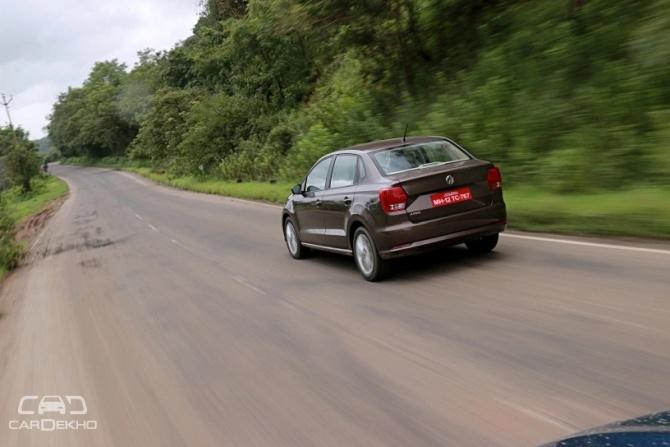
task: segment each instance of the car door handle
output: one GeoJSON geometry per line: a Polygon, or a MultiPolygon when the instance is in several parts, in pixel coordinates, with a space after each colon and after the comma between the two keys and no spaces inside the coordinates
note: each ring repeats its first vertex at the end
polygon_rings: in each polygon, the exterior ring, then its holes
{"type": "Polygon", "coordinates": [[[315,202],[315,206],[318,207],[320,207],[322,203],[321,200],[317,199],[315,202]]]}
{"type": "Polygon", "coordinates": [[[345,196],[343,200],[344,204],[348,206],[351,205],[352,201],[352,199],[346,196],[345,196]]]}

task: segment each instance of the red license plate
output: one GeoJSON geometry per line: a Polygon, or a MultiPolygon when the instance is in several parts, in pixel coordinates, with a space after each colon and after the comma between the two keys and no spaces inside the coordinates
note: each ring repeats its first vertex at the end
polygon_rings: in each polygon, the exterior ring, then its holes
{"type": "Polygon", "coordinates": [[[435,207],[447,206],[471,200],[473,196],[469,187],[464,187],[455,190],[447,191],[434,194],[431,195],[432,206],[435,207]]]}

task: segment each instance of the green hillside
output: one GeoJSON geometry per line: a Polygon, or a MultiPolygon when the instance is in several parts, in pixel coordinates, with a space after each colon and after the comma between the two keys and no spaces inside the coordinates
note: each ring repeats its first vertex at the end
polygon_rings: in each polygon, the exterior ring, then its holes
{"type": "Polygon", "coordinates": [[[562,194],[668,184],[670,166],[670,1],[538,0],[532,2],[471,0],[208,0],[191,37],[166,52],[141,51],[138,63],[130,69],[115,61],[97,62],[83,86],[71,88],[57,99],[49,129],[49,139],[66,156],[125,156],[149,163],[155,170],[173,175],[195,175],[236,181],[281,180],[295,183],[318,156],[333,149],[378,138],[398,137],[409,124],[409,134],[440,134],[452,137],[481,157],[501,164],[507,185],[541,187],[562,194]]]}

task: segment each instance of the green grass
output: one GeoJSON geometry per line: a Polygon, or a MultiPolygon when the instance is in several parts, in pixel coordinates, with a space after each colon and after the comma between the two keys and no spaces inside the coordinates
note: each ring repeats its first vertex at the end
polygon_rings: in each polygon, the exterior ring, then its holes
{"type": "MultiPolygon", "coordinates": [[[[505,187],[504,194],[508,209],[508,220],[510,229],[573,234],[670,239],[670,189],[658,187],[623,191],[574,194],[558,194],[531,187],[505,187]]],[[[258,183],[254,182],[236,183],[212,179],[200,179],[193,177],[171,177],[164,173],[158,173],[147,167],[132,161],[106,158],[93,162],[83,159],[67,159],[63,163],[103,166],[134,172],[157,182],[182,189],[278,203],[282,203],[287,197],[292,184],[284,183],[258,183]]]]}
{"type": "Polygon", "coordinates": [[[566,195],[545,192],[532,188],[505,189],[505,199],[508,206],[509,223],[511,228],[530,231],[541,231],[562,233],[641,237],[663,239],[670,239],[670,189],[656,187],[623,191],[566,195]]]}
{"type": "Polygon", "coordinates": [[[49,176],[45,178],[37,178],[32,181],[33,187],[33,191],[26,194],[22,193],[18,188],[13,188],[2,193],[7,205],[7,209],[9,216],[19,224],[25,219],[45,208],[50,202],[65,195],[68,191],[68,187],[66,183],[60,179],[54,176],[49,176]]]}
{"type": "Polygon", "coordinates": [[[122,168],[128,171],[137,173],[154,181],[180,189],[240,198],[278,203],[282,203],[289,195],[292,184],[284,183],[275,183],[245,182],[239,183],[213,179],[202,179],[190,176],[172,178],[163,173],[157,173],[148,168],[132,168],[122,168]]]}
{"type": "Polygon", "coordinates": [[[21,257],[24,247],[14,241],[14,233],[12,229],[19,225],[29,217],[43,210],[52,201],[65,195],[68,191],[68,187],[65,182],[53,176],[44,177],[40,176],[31,181],[33,189],[30,193],[23,193],[18,186],[0,193],[5,207],[3,211],[3,226],[5,233],[0,234],[0,281],[8,271],[17,264],[21,257]]]}

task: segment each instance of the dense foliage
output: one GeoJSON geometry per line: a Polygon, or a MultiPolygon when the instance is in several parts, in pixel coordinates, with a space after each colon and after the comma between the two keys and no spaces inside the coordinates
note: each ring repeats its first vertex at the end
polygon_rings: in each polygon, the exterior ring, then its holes
{"type": "Polygon", "coordinates": [[[20,127],[14,128],[8,127],[0,127],[0,278],[5,270],[10,270],[16,266],[20,256],[20,248],[14,240],[14,219],[10,216],[5,199],[5,192],[10,188],[20,195],[26,195],[32,188],[31,180],[39,173],[40,162],[37,153],[37,145],[29,140],[28,133],[20,127]]]}
{"type": "Polygon", "coordinates": [[[173,174],[211,175],[236,180],[298,179],[315,159],[327,151],[377,138],[397,137],[409,124],[410,134],[441,134],[453,137],[478,155],[502,165],[508,182],[538,184],[560,191],[588,190],[668,182],[670,163],[670,0],[639,1],[629,0],[540,0],[529,2],[501,0],[207,0],[192,36],[166,52],[141,51],[139,62],[130,70],[115,61],[97,63],[82,87],[68,89],[55,103],[48,132],[53,145],[66,156],[128,155],[173,174]]]}
{"type": "Polygon", "coordinates": [[[4,198],[0,195],[0,276],[5,271],[13,269],[17,264],[20,257],[20,249],[14,238],[14,220],[9,216],[4,198]]]}
{"type": "Polygon", "coordinates": [[[40,160],[37,151],[37,145],[29,139],[28,133],[21,128],[4,127],[0,129],[0,190],[15,185],[20,186],[25,193],[31,190],[31,179],[40,173],[40,160]]]}

